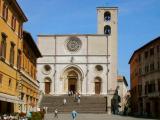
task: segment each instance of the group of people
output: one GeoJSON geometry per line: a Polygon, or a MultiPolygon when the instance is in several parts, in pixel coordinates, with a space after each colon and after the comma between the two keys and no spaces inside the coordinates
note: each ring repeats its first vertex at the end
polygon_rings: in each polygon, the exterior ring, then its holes
{"type": "Polygon", "coordinates": [[[76,92],[75,92],[74,96],[75,102],[78,102],[76,103],[80,104],[80,100],[81,96],[80,93],[76,92]]]}
{"type": "MultiPolygon", "coordinates": [[[[76,120],[77,113],[74,109],[71,113],[72,119],[75,120],[76,120]]],[[[59,110],[55,109],[54,114],[54,118],[57,118],[58,120],[58,111],[59,110]]]]}
{"type": "MultiPolygon", "coordinates": [[[[74,92],[71,90],[72,91],[68,91],[68,96],[74,96],[74,101],[78,103],[79,104],[80,104],[80,100],[81,96],[79,92],[74,92]]],[[[63,99],[63,104],[65,105],[67,102],[66,98],[63,99]]]]}
{"type": "Polygon", "coordinates": [[[19,116],[15,115],[3,114],[5,115],[0,116],[0,120],[14,120],[18,119],[19,116]]]}
{"type": "Polygon", "coordinates": [[[68,91],[68,96],[71,96],[75,93],[71,90],[68,91]]]}
{"type": "MultiPolygon", "coordinates": [[[[78,103],[79,104],[80,104],[80,100],[81,96],[79,92],[74,92],[71,90],[69,91],[68,92],[68,96],[74,96],[74,101],[78,103]]],[[[71,115],[73,119],[74,120],[76,119],[77,113],[74,109],[71,113],[71,115]]],[[[57,118],[58,120],[58,109],[55,109],[54,114],[54,118],[57,118]]],[[[65,97],[63,100],[63,105],[66,105],[67,104],[67,100],[65,97]]]]}

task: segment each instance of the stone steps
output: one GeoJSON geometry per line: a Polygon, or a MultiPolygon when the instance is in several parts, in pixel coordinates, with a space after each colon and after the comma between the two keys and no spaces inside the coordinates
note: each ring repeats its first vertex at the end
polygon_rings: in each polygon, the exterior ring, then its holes
{"type": "Polygon", "coordinates": [[[70,112],[74,109],[76,109],[77,112],[82,113],[104,113],[106,109],[106,102],[104,96],[83,96],[82,95],[81,100],[79,105],[75,100],[73,96],[61,95],[63,96],[44,96],[42,99],[40,106],[41,108],[45,107],[49,107],[48,108],[47,112],[49,113],[53,113],[56,108],[57,108],[60,113],[70,112]],[[63,105],[63,101],[64,97],[67,101],[67,104],[63,105]]]}

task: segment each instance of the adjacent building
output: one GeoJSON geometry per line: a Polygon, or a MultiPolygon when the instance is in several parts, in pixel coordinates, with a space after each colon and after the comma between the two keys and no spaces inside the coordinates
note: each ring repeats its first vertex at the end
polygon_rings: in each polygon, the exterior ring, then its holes
{"type": "Polygon", "coordinates": [[[120,100],[119,106],[120,105],[119,111],[122,112],[124,112],[124,109],[127,103],[127,99],[126,98],[128,94],[128,84],[126,78],[123,76],[118,75],[117,80],[118,84],[117,82],[118,91],[118,95],[119,95],[121,99],[120,100]]]}
{"type": "Polygon", "coordinates": [[[43,93],[53,95],[61,95],[66,94],[70,91],[79,92],[80,94],[89,96],[92,95],[103,95],[108,97],[108,104],[107,108],[109,113],[111,110],[111,98],[112,98],[117,86],[117,21],[117,17],[118,7],[97,7],[98,25],[98,29],[97,34],[62,34],[52,35],[38,35],[38,46],[41,52],[43,57],[38,59],[37,67],[38,69],[38,80],[40,80],[40,89],[43,93]]]}
{"type": "Polygon", "coordinates": [[[0,0],[0,113],[5,113],[22,112],[20,111],[26,112],[26,106],[27,94],[29,97],[29,101],[31,101],[32,105],[36,104],[37,100],[38,90],[38,85],[35,77],[36,71],[36,59],[40,56],[41,56],[37,49],[35,44],[31,38],[32,37],[25,37],[31,35],[25,35],[28,33],[23,33],[23,22],[27,22],[27,18],[18,4],[16,0],[0,0]],[[31,56],[27,57],[25,57],[25,51],[27,51],[27,54],[32,54],[31,56]],[[28,63],[27,65],[28,69],[26,69],[26,63],[28,63]],[[34,49],[32,49],[32,46],[34,46],[34,49]],[[30,51],[28,51],[28,48],[30,48],[30,51]],[[26,49],[24,46],[27,45],[26,49]]]}
{"type": "Polygon", "coordinates": [[[39,82],[37,81],[36,74],[37,72],[36,68],[37,58],[41,57],[41,54],[34,41],[30,33],[26,31],[23,31],[23,47],[22,51],[17,51],[20,53],[17,55],[22,57],[20,58],[19,58],[21,62],[21,67],[19,73],[20,71],[20,81],[19,81],[21,85],[19,91],[20,95],[20,99],[24,102],[23,103],[21,106],[21,110],[22,112],[35,111],[37,110],[37,105],[39,97],[39,82]]]}
{"type": "Polygon", "coordinates": [[[138,114],[146,114],[154,116],[160,115],[160,37],[158,37],[143,46],[135,51],[132,56],[129,62],[130,66],[130,70],[131,86],[131,108],[133,113],[138,114]]]}

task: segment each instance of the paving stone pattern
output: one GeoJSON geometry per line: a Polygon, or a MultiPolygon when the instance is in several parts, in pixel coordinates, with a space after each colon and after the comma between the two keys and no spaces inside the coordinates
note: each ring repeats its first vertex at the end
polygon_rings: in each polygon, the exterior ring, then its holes
{"type": "MultiPolygon", "coordinates": [[[[78,113],[76,120],[147,120],[145,119],[147,118],[138,118],[126,116],[113,115],[101,114],[88,114],[78,113]]],[[[46,114],[45,116],[45,120],[72,120],[71,114],[70,113],[64,114],[60,114],[58,115],[58,119],[56,118],[54,118],[54,114],[49,113],[51,114],[46,114]]],[[[148,120],[154,120],[152,119],[147,119],[148,120]]]]}

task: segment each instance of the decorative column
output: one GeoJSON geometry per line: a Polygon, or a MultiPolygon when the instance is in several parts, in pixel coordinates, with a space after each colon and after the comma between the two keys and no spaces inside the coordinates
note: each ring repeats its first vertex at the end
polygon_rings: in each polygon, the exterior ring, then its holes
{"type": "Polygon", "coordinates": [[[56,36],[54,37],[55,41],[55,44],[54,42],[55,46],[54,53],[55,51],[54,60],[55,64],[54,65],[54,71],[55,69],[54,76],[54,94],[57,94],[57,85],[58,87],[56,76],[56,71],[57,73],[56,68],[56,59],[57,55],[56,57],[57,52],[56,45],[57,41],[56,43],[56,36]]]}
{"type": "Polygon", "coordinates": [[[82,88],[82,82],[83,82],[81,78],[80,81],[81,87],[80,85],[81,89],[80,87],[81,91],[81,95],[83,93],[82,88]]]}
{"type": "Polygon", "coordinates": [[[81,92],[81,82],[80,78],[76,79],[78,80],[77,83],[77,90],[80,94],[81,92]]]}
{"type": "MultiPolygon", "coordinates": [[[[52,91],[51,89],[53,95],[55,92],[55,80],[56,70],[55,70],[54,71],[53,76],[52,87],[52,91]]],[[[55,66],[54,64],[54,70],[55,68],[55,66]]]]}
{"type": "Polygon", "coordinates": [[[61,78],[63,79],[64,87],[64,92],[67,93],[68,93],[68,78],[66,77],[61,78]]]}
{"type": "Polygon", "coordinates": [[[89,73],[88,66],[88,36],[86,36],[87,42],[87,52],[86,50],[87,54],[86,52],[87,56],[86,54],[87,61],[86,66],[86,76],[85,74],[86,78],[86,94],[88,94],[89,88],[87,87],[89,87],[88,83],[89,85],[88,80],[88,71],[89,73]]]}

